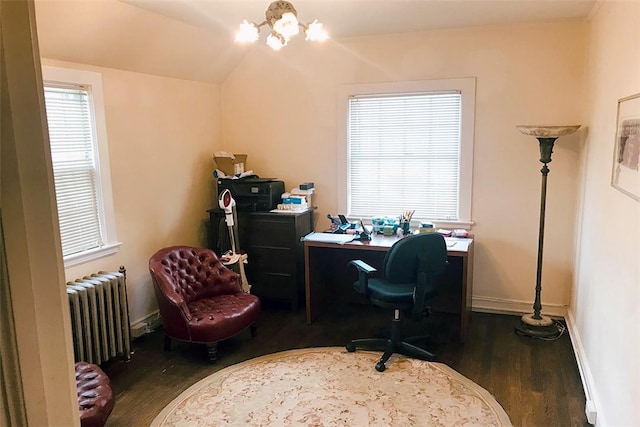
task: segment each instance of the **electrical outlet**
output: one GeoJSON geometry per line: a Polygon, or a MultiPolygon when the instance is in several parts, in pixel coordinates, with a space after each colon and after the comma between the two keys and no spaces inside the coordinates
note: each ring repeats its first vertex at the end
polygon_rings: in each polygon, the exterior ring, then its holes
{"type": "Polygon", "coordinates": [[[132,326],[130,330],[132,338],[137,338],[149,332],[147,330],[148,324],[146,323],[136,323],[138,324],[132,326]]]}

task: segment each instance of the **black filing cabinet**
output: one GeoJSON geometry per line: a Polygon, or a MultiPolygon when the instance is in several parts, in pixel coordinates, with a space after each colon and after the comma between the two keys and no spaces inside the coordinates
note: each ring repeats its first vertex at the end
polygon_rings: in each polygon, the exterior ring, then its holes
{"type": "MultiPolygon", "coordinates": [[[[245,267],[248,281],[252,287],[251,292],[262,299],[271,300],[281,300],[289,302],[293,310],[297,312],[300,301],[304,300],[304,265],[302,237],[313,231],[313,210],[300,213],[238,212],[238,221],[239,248],[248,254],[248,263],[245,267]]],[[[209,246],[220,255],[228,249],[228,230],[224,221],[224,213],[217,209],[209,210],[210,220],[209,246]]]]}

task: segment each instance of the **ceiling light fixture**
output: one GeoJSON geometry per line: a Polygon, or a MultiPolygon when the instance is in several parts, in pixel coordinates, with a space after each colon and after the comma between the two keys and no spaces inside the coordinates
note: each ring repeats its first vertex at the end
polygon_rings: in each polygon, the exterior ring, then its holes
{"type": "Polygon", "coordinates": [[[329,37],[322,24],[316,20],[306,25],[298,21],[297,16],[297,12],[293,5],[287,1],[273,1],[265,12],[266,20],[259,24],[245,20],[240,25],[240,29],[236,36],[236,42],[247,43],[251,43],[257,41],[259,37],[259,30],[263,25],[268,25],[271,30],[266,42],[268,46],[277,51],[287,44],[291,38],[299,33],[299,26],[304,29],[306,36],[306,40],[315,41],[322,41],[328,39],[329,37]]]}

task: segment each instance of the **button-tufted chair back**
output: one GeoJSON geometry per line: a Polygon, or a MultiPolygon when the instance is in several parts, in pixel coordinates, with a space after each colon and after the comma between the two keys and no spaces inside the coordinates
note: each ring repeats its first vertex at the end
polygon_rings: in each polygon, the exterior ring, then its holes
{"type": "Polygon", "coordinates": [[[217,342],[230,337],[249,327],[255,336],[255,325],[260,313],[260,301],[256,296],[243,291],[239,275],[222,264],[216,254],[210,249],[185,246],[171,246],[158,251],[149,259],[149,268],[165,333],[165,349],[170,348],[171,339],[207,344],[210,360],[215,360],[217,342]]]}
{"type": "Polygon", "coordinates": [[[202,298],[225,294],[237,293],[242,291],[239,275],[223,265],[215,253],[210,249],[181,246],[175,246],[160,250],[153,256],[151,261],[154,265],[152,273],[161,278],[162,285],[170,287],[172,291],[178,293],[184,300],[186,304],[202,298]],[[158,262],[162,266],[157,266],[158,262]]]}

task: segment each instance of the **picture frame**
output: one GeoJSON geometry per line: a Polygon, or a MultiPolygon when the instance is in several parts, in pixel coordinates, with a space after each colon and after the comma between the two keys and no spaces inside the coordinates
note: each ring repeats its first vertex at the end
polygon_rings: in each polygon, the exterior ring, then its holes
{"type": "Polygon", "coordinates": [[[623,193],[640,202],[640,93],[618,100],[617,113],[616,130],[612,170],[611,181],[611,185],[623,193]]]}

